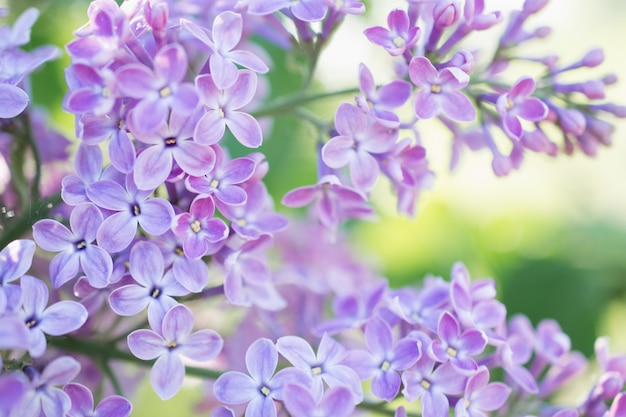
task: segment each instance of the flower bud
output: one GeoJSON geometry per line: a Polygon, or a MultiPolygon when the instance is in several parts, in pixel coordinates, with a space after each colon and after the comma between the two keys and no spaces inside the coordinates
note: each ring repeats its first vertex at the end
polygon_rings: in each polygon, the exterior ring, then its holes
{"type": "Polygon", "coordinates": [[[435,6],[433,10],[433,19],[436,26],[445,27],[450,26],[454,24],[458,21],[461,14],[461,8],[457,1],[453,0],[440,0],[435,6]]]}
{"type": "Polygon", "coordinates": [[[604,59],[604,53],[602,48],[595,48],[585,54],[581,61],[581,65],[588,67],[594,67],[599,65],[603,63],[604,59]]]}
{"type": "Polygon", "coordinates": [[[543,9],[548,2],[548,0],[526,0],[523,6],[523,10],[524,14],[528,15],[536,13],[543,9]]]}

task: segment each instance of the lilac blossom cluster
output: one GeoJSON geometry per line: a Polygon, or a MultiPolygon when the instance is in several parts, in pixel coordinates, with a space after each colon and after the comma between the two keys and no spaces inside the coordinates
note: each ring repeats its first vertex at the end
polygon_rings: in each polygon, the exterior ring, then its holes
{"type": "MultiPolygon", "coordinates": [[[[474,31],[486,30],[506,21],[500,12],[486,12],[482,0],[411,1],[388,14],[387,25],[368,28],[364,37],[389,53],[397,78],[380,86],[365,63],[359,66],[355,101],[339,104],[332,123],[315,123],[320,129],[317,184],[293,189],[281,199],[286,207],[312,206],[308,221],[290,221],[274,207],[274,197],[263,181],[270,166],[260,148],[270,125],[258,116],[301,106],[315,96],[272,99],[265,76],[273,65],[256,38],[306,53],[311,66],[303,90],[307,95],[319,53],[347,16],[365,13],[365,5],[357,0],[132,1],[95,0],[89,5],[88,20],[66,47],[72,61],[65,74],[69,88],[62,107],[76,116],[75,133],[80,143],[73,157],[74,173],[64,176],[57,191],[62,201],[51,219],[43,209],[31,230],[5,244],[0,254],[0,417],[130,416],[135,377],[127,377],[124,362],[150,367],[149,380],[158,397],[169,400],[178,393],[187,374],[209,379],[205,403],[212,417],[348,416],[368,410],[398,417],[420,414],[426,417],[480,417],[492,412],[514,415],[617,417],[626,415],[626,356],[611,355],[605,338],[595,344],[602,372],[579,405],[551,404],[551,396],[586,369],[586,358],[570,348],[570,340],[555,321],[543,320],[535,328],[525,316],[506,317],[506,307],[497,300],[494,279],[472,280],[462,263],[453,266],[450,281],[428,276],[421,287],[390,288],[387,281],[351,253],[340,224],[373,215],[367,199],[382,173],[396,190],[399,212],[413,214],[418,195],[434,179],[418,129],[424,119],[437,119],[452,133],[452,166],[457,164],[461,150],[488,148],[494,155],[493,169],[498,176],[520,166],[525,150],[556,155],[558,147],[544,133],[548,124],[561,130],[566,153],[577,147],[592,156],[599,144],[608,144],[612,125],[600,118],[606,113],[626,117],[625,107],[584,101],[604,98],[604,85],[615,82],[615,76],[570,85],[558,80],[563,72],[600,65],[603,53],[594,49],[577,62],[562,67],[554,57],[516,57],[516,45],[546,35],[547,29],[525,30],[526,20],[544,6],[547,1],[526,0],[522,10],[512,13],[493,55],[489,59],[462,49],[462,41],[474,31]],[[519,59],[539,64],[545,74],[508,82],[505,68],[519,59]],[[228,146],[236,143],[249,151],[246,156],[232,157],[228,146]],[[506,156],[496,139],[510,146],[506,156]]],[[[2,203],[25,206],[29,197],[54,207],[39,191],[42,145],[60,160],[67,159],[66,140],[47,131],[39,135],[24,77],[58,52],[52,47],[22,52],[38,14],[30,8],[11,26],[0,27],[0,126],[7,142],[32,151],[37,173],[28,177],[12,152],[7,154],[17,198],[2,203]],[[57,138],[39,146],[34,138],[57,138]]],[[[21,223],[5,228],[9,236],[21,223]]]]}

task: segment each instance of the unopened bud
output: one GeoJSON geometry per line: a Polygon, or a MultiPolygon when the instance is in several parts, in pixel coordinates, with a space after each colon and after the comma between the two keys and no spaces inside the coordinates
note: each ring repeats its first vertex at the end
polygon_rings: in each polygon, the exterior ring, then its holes
{"type": "Polygon", "coordinates": [[[613,73],[609,74],[608,74],[602,78],[602,82],[606,85],[612,85],[617,83],[618,79],[617,75],[613,73]]]}
{"type": "Polygon", "coordinates": [[[604,83],[598,80],[591,80],[581,84],[581,92],[590,99],[601,99],[605,98],[604,83]]]}
{"type": "Polygon", "coordinates": [[[433,10],[433,19],[436,26],[446,27],[450,26],[454,24],[458,21],[461,14],[461,8],[456,0],[440,0],[435,6],[433,10]]]}
{"type": "Polygon", "coordinates": [[[536,13],[545,7],[549,0],[526,0],[524,3],[523,8],[523,12],[527,15],[533,14],[536,13]]]}
{"type": "Polygon", "coordinates": [[[560,124],[564,132],[577,136],[581,134],[585,130],[586,124],[584,115],[580,111],[571,109],[562,109],[558,112],[560,124]]]}
{"type": "Polygon", "coordinates": [[[533,37],[538,38],[545,38],[551,34],[552,30],[549,26],[544,26],[537,28],[533,33],[533,37]]]}
{"type": "Polygon", "coordinates": [[[603,63],[604,59],[604,53],[602,48],[595,48],[585,54],[581,61],[582,65],[588,67],[594,67],[599,65],[603,63]]]}

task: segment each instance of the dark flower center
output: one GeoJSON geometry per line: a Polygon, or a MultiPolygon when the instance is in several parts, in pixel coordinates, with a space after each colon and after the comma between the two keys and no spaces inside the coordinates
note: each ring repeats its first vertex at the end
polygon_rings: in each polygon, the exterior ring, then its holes
{"type": "Polygon", "coordinates": [[[171,147],[175,146],[177,142],[177,138],[175,137],[167,137],[169,138],[165,138],[164,142],[166,147],[171,147]]]}
{"type": "Polygon", "coordinates": [[[138,204],[136,203],[135,203],[130,206],[131,212],[133,216],[137,216],[141,214],[141,210],[138,204]]]}
{"type": "Polygon", "coordinates": [[[77,251],[81,251],[85,249],[87,245],[87,242],[83,239],[74,243],[75,248],[77,251]]]}
{"type": "Polygon", "coordinates": [[[155,299],[159,298],[162,293],[161,289],[157,287],[153,287],[151,291],[150,296],[155,299]]]}
{"type": "Polygon", "coordinates": [[[32,328],[36,327],[38,324],[39,323],[38,320],[35,316],[30,316],[32,317],[27,318],[25,322],[26,325],[29,329],[32,328]]]}

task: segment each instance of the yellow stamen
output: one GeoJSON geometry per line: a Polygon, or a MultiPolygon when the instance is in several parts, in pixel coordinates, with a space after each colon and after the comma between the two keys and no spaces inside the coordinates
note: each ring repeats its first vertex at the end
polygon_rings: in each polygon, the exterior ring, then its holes
{"type": "Polygon", "coordinates": [[[436,84],[432,84],[434,85],[431,85],[431,92],[437,94],[441,93],[441,86],[436,84]]]}
{"type": "Polygon", "coordinates": [[[201,223],[198,221],[200,220],[194,220],[190,225],[191,230],[195,233],[199,233],[201,230],[201,223]]]}

